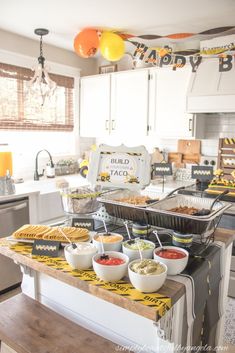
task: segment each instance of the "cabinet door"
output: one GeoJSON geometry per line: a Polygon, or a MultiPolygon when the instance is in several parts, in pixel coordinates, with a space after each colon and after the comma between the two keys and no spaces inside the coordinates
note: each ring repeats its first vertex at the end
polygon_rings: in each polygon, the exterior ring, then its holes
{"type": "Polygon", "coordinates": [[[191,72],[189,67],[185,68],[180,68],[174,71],[170,68],[166,69],[162,68],[152,71],[150,77],[150,97],[149,106],[150,116],[149,124],[150,134],[158,136],[162,138],[170,138],[189,137],[193,136],[193,119],[192,115],[186,113],[186,93],[191,72]]]}
{"type": "Polygon", "coordinates": [[[103,136],[109,133],[110,105],[110,75],[106,74],[94,76],[81,78],[80,97],[80,135],[86,137],[96,137],[103,136]]]}
{"type": "Polygon", "coordinates": [[[129,71],[116,73],[112,75],[112,81],[111,88],[112,86],[111,109],[111,134],[123,137],[129,137],[133,134],[141,137],[147,135],[148,107],[148,70],[142,70],[138,71],[129,71]]]}

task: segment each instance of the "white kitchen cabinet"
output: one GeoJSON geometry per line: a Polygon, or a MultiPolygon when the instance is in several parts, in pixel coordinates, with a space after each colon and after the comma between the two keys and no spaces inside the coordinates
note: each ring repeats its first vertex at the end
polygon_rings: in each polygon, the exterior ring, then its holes
{"type": "Polygon", "coordinates": [[[170,68],[161,68],[153,70],[150,70],[150,76],[149,89],[150,93],[149,100],[149,135],[157,136],[161,138],[172,138],[193,137],[195,121],[193,115],[186,113],[186,94],[189,81],[191,74],[191,70],[189,66],[184,68],[179,68],[175,71],[170,68]]]}
{"type": "Polygon", "coordinates": [[[148,93],[149,89],[148,76],[148,70],[127,71],[115,73],[111,75],[111,134],[122,137],[129,137],[133,133],[137,136],[141,137],[147,135],[148,115],[148,93]]]}
{"type": "Polygon", "coordinates": [[[195,115],[186,112],[186,96],[189,82],[191,75],[191,67],[187,66],[173,71],[172,67],[168,68],[160,68],[133,70],[93,76],[81,78],[80,113],[80,135],[86,137],[96,137],[113,136],[121,139],[129,137],[132,132],[138,137],[144,137],[148,135],[153,137],[168,138],[191,138],[189,137],[201,138],[201,132],[202,128],[198,128],[198,120],[195,115]]]}
{"type": "Polygon", "coordinates": [[[104,136],[109,133],[110,119],[110,74],[105,74],[103,75],[97,75],[86,77],[81,78],[80,95],[80,135],[84,137],[91,137],[104,136]]]}
{"type": "Polygon", "coordinates": [[[235,112],[235,87],[234,83],[235,79],[235,69],[233,64],[232,69],[226,72],[219,72],[219,58],[204,60],[199,66],[196,72],[191,75],[187,95],[187,111],[197,113],[207,113],[230,112],[235,112]]]}

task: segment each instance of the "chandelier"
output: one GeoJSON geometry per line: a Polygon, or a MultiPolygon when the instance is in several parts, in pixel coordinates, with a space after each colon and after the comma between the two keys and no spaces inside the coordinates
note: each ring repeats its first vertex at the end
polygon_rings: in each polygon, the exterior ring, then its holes
{"type": "Polygon", "coordinates": [[[41,105],[43,106],[47,97],[50,98],[54,93],[57,85],[56,84],[49,76],[48,71],[47,73],[47,68],[45,65],[45,59],[43,55],[43,47],[42,38],[43,36],[48,34],[50,32],[46,29],[40,28],[33,30],[36,35],[40,36],[40,54],[38,58],[38,65],[35,69],[35,71],[34,75],[30,81],[28,83],[29,90],[33,95],[41,97],[41,105]]]}

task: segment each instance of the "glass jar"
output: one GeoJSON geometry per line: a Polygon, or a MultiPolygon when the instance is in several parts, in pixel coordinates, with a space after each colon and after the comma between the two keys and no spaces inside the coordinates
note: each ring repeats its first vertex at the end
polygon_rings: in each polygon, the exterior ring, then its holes
{"type": "Polygon", "coordinates": [[[0,144],[0,177],[4,177],[7,175],[8,175],[12,176],[13,172],[12,161],[12,152],[10,152],[10,149],[8,144],[0,144]]]}

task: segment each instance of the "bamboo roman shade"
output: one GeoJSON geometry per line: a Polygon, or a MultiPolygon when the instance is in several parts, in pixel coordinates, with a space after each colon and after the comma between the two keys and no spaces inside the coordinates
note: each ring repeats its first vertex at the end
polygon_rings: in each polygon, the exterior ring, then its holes
{"type": "Polygon", "coordinates": [[[34,72],[30,69],[2,63],[0,63],[0,129],[45,130],[52,130],[69,131],[73,130],[74,123],[73,100],[74,78],[64,76],[55,74],[50,74],[51,79],[57,83],[57,87],[55,93],[51,98],[46,100],[42,107],[41,102],[40,95],[30,93],[27,86],[27,82],[33,77],[34,72]]]}

